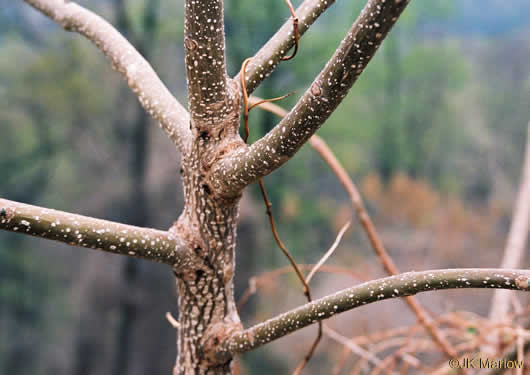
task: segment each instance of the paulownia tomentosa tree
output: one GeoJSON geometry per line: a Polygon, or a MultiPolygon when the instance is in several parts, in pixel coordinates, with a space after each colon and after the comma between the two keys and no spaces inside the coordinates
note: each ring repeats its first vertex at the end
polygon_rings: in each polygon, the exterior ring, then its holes
{"type": "MultiPolygon", "coordinates": [[[[239,199],[245,188],[286,163],[317,130],[337,107],[360,75],[410,0],[369,0],[330,60],[292,109],[266,136],[249,146],[240,138],[239,129],[243,95],[240,77],[231,78],[226,74],[223,0],[185,0],[185,52],[188,98],[188,112],[170,93],[144,58],[111,25],[95,14],[71,1],[63,0],[24,0],[29,4],[60,24],[64,29],[82,34],[97,46],[124,77],[146,111],[157,120],[182,155],[181,167],[185,204],[183,211],[170,229],[165,231],[130,226],[0,199],[0,228],[68,243],[72,245],[160,262],[169,265],[176,276],[179,296],[178,356],[173,374],[232,374],[232,358],[235,353],[248,351],[316,322],[361,305],[383,299],[410,295],[429,290],[455,288],[500,288],[530,290],[530,272],[517,270],[467,269],[414,272],[362,284],[312,302],[246,330],[242,327],[234,301],[233,286],[236,235],[239,199]]],[[[245,72],[246,91],[249,95],[275,69],[295,43],[292,21],[288,21],[249,62],[245,72]]],[[[305,0],[296,11],[299,35],[303,35],[317,18],[333,4],[335,0],[305,0]]]]}

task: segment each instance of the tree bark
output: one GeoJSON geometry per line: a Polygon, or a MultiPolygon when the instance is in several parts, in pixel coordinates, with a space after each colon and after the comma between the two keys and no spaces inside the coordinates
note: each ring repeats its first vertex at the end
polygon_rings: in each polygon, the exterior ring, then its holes
{"type": "Polygon", "coordinates": [[[178,342],[179,352],[173,374],[232,374],[232,354],[216,356],[216,347],[233,333],[242,329],[234,299],[233,282],[236,233],[240,193],[226,199],[215,193],[208,179],[212,166],[221,158],[242,147],[246,147],[238,134],[240,115],[239,91],[236,84],[227,77],[225,65],[225,50],[223,8],[223,0],[186,0],[185,25],[185,45],[188,100],[190,111],[191,140],[189,146],[183,150],[181,170],[184,194],[184,210],[172,229],[182,235],[199,260],[195,267],[176,272],[179,297],[179,317],[178,342]]]}
{"type": "MultiPolygon", "coordinates": [[[[217,152],[235,143],[241,142],[237,130],[239,123],[239,116],[235,116],[224,123],[216,124],[212,123],[208,130],[194,128],[194,139],[189,153],[184,154],[181,171],[184,189],[185,209],[172,229],[184,235],[189,245],[200,261],[197,267],[184,270],[176,273],[179,296],[179,321],[180,325],[178,339],[179,353],[173,375],[182,374],[231,374],[231,355],[215,357],[215,347],[236,331],[240,330],[241,326],[235,303],[233,290],[234,254],[239,206],[239,196],[228,200],[214,195],[205,179],[211,164],[211,159],[215,157],[217,152]]],[[[239,104],[236,100],[230,105],[238,109],[239,104]]]]}

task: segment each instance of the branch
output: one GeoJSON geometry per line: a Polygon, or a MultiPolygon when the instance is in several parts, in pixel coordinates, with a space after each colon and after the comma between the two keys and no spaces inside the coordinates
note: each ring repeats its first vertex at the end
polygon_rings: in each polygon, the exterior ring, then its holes
{"type": "Polygon", "coordinates": [[[354,340],[345,337],[336,331],[330,328],[326,325],[324,328],[324,332],[328,337],[344,346],[346,348],[353,353],[377,366],[383,361],[378,358],[371,352],[364,349],[360,346],[356,344],[354,340]]]}
{"type": "Polygon", "coordinates": [[[227,77],[225,63],[225,42],[223,10],[223,0],[185,0],[185,49],[187,73],[188,100],[190,112],[193,119],[219,119],[220,115],[225,115],[231,111],[232,107],[226,105],[227,93],[227,77]]]}
{"type": "Polygon", "coordinates": [[[234,335],[220,346],[218,354],[222,356],[225,352],[238,353],[244,352],[254,349],[314,323],[331,317],[336,314],[350,310],[371,303],[388,299],[413,295],[422,292],[447,289],[470,288],[497,288],[530,291],[530,270],[473,269],[446,269],[417,272],[410,272],[367,282],[341,291],[304,305],[234,335]]]}
{"type": "MultiPolygon", "coordinates": [[[[246,80],[246,88],[249,95],[258,87],[260,83],[270,75],[275,69],[289,50],[295,45],[295,39],[293,36],[293,23],[290,18],[276,33],[251,59],[248,65],[245,76],[246,80]]],[[[325,1],[319,0],[305,0],[296,10],[296,15],[299,21],[298,26],[299,35],[302,36],[317,19],[323,13],[336,1],[330,0],[325,1]]],[[[234,78],[239,84],[240,80],[240,73],[234,78]]]]}
{"type": "Polygon", "coordinates": [[[315,266],[314,266],[306,277],[306,282],[309,284],[312,278],[335,251],[347,229],[349,228],[351,223],[348,221],[342,228],[336,237],[335,241],[328,250],[321,258],[315,266]]]}
{"type": "MultiPolygon", "coordinates": [[[[386,250],[369,215],[364,206],[362,198],[358,190],[346,171],[325,142],[325,141],[315,134],[310,139],[310,144],[319,154],[332,170],[341,183],[348,194],[354,210],[355,210],[373,248],[388,274],[393,275],[399,274],[399,270],[386,250]]],[[[413,296],[405,297],[405,301],[416,315],[419,321],[449,358],[454,358],[458,355],[447,340],[446,340],[433,323],[431,316],[413,296]]],[[[281,107],[272,103],[262,102],[258,97],[251,97],[250,102],[254,103],[263,109],[271,112],[280,117],[284,117],[288,113],[281,107]]]]}
{"type": "MultiPolygon", "coordinates": [[[[501,268],[517,268],[521,263],[525,252],[529,229],[530,201],[530,122],[528,125],[528,137],[523,168],[518,195],[516,200],[512,222],[506,245],[504,256],[501,264],[501,268]]],[[[511,291],[498,291],[494,292],[490,312],[490,319],[495,322],[501,321],[505,318],[508,311],[511,291]]]]}
{"type": "MultiPolygon", "coordinates": [[[[249,278],[249,285],[242,294],[237,305],[239,311],[247,301],[250,296],[256,294],[258,289],[273,282],[273,280],[277,280],[279,276],[292,272],[294,268],[289,265],[270,271],[265,272],[260,275],[249,278]]],[[[328,273],[348,276],[354,279],[363,281],[367,279],[364,276],[348,268],[339,266],[327,265],[321,265],[316,272],[320,273],[328,273]]],[[[298,264],[299,269],[310,271],[315,268],[316,264],[298,264]]]]}
{"type": "Polygon", "coordinates": [[[136,94],[141,104],[146,111],[157,120],[173,142],[183,149],[186,145],[190,136],[188,127],[189,121],[187,112],[182,106],[172,95],[161,81],[150,65],[119,32],[101,17],[71,1],[57,0],[23,0],[27,3],[40,11],[63,27],[65,30],[78,32],[94,43],[110,60],[113,67],[123,75],[132,91],[136,94]]]}
{"type": "Polygon", "coordinates": [[[177,268],[184,265],[190,258],[184,240],[173,233],[152,229],[138,227],[40,207],[16,202],[0,198],[0,229],[40,237],[65,243],[69,245],[101,250],[107,252],[146,259],[171,265],[177,268]]]}
{"type": "MultiPolygon", "coordinates": [[[[361,195],[346,171],[325,142],[318,135],[313,135],[310,140],[311,145],[320,155],[332,170],[339,180],[348,194],[353,207],[356,212],[374,251],[389,275],[396,275],[400,273],[398,268],[386,250],[380,237],[368,213],[365,208],[361,195]]],[[[412,296],[407,296],[404,300],[415,314],[420,322],[449,359],[457,357],[457,353],[433,323],[431,316],[423,307],[416,298],[412,296]]]]}
{"type": "Polygon", "coordinates": [[[280,123],[265,136],[247,149],[238,150],[219,162],[212,170],[211,180],[214,187],[219,193],[228,196],[236,195],[245,187],[275,170],[292,157],[298,150],[318,129],[338,106],[371,59],[409,1],[369,0],[358,18],[329,62],[295,106],[280,123]]]}

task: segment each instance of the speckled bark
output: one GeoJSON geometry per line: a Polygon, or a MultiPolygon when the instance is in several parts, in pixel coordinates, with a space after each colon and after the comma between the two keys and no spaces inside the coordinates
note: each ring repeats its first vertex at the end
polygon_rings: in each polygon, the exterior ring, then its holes
{"type": "Polygon", "coordinates": [[[242,329],[234,300],[233,289],[236,232],[238,212],[239,193],[227,200],[213,191],[209,177],[213,165],[237,149],[246,148],[238,134],[240,105],[237,85],[226,76],[223,7],[223,0],[186,0],[185,41],[187,84],[190,115],[191,143],[183,152],[181,172],[184,190],[185,206],[183,213],[172,229],[183,235],[200,261],[197,268],[176,272],[179,295],[179,322],[178,339],[179,353],[173,374],[232,374],[232,354],[216,357],[217,347],[233,333],[242,329]]]}
{"type": "Polygon", "coordinates": [[[254,349],[321,320],[327,319],[339,313],[382,300],[409,296],[424,292],[448,289],[473,288],[488,288],[530,291],[530,270],[482,269],[446,269],[417,272],[409,272],[381,279],[366,282],[324,297],[294,309],[257,325],[242,332],[237,333],[219,349],[221,353],[225,351],[236,353],[245,352],[254,349]]]}
{"type": "Polygon", "coordinates": [[[252,145],[249,150],[240,150],[217,165],[212,173],[212,180],[216,190],[228,196],[236,194],[245,187],[270,173],[292,158],[301,147],[329,117],[342,101],[365,68],[396,21],[410,0],[369,0],[357,19],[330,60],[295,106],[280,123],[264,137],[252,145]]]}
{"type": "Polygon", "coordinates": [[[219,121],[227,111],[226,95],[227,91],[227,79],[225,63],[225,43],[223,9],[223,0],[186,0],[185,5],[186,16],[185,21],[185,50],[189,108],[192,119],[214,120],[219,121]]]}
{"type": "Polygon", "coordinates": [[[0,229],[21,233],[66,243],[75,246],[101,250],[112,253],[147,259],[173,265],[174,269],[188,268],[193,261],[194,257],[183,238],[176,232],[171,233],[154,229],[143,228],[89,217],[35,206],[16,202],[0,198],[0,229]]]}
{"type": "Polygon", "coordinates": [[[230,335],[241,328],[233,296],[234,251],[235,247],[239,196],[227,199],[215,194],[207,180],[211,167],[218,159],[240,147],[245,147],[238,134],[239,120],[239,102],[235,85],[230,85],[225,102],[227,110],[221,120],[204,120],[203,115],[192,118],[192,143],[189,150],[184,154],[181,171],[184,188],[185,202],[185,209],[173,228],[184,236],[201,262],[200,267],[177,273],[179,296],[179,353],[174,374],[231,374],[231,355],[215,358],[216,347],[230,335]]]}

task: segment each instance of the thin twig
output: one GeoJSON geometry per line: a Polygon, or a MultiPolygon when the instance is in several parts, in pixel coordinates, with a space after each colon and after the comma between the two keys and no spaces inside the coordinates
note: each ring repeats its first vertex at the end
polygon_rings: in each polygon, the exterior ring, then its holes
{"type": "Polygon", "coordinates": [[[334,242],[330,248],[310,272],[306,278],[306,282],[309,284],[312,278],[316,273],[319,269],[327,260],[333,253],[338,246],[344,234],[349,227],[351,222],[347,222],[342,228],[338,234],[334,242]]]}
{"type": "MultiPolygon", "coordinates": [[[[355,185],[345,170],[324,141],[319,137],[315,135],[310,138],[310,144],[320,155],[332,170],[346,190],[350,198],[352,205],[358,216],[371,244],[373,249],[389,275],[396,275],[401,273],[386,250],[374,225],[364,206],[361,196],[355,185]]],[[[431,335],[435,341],[449,358],[455,358],[457,353],[451,345],[438,330],[434,324],[430,315],[421,305],[414,296],[405,297],[405,301],[416,315],[420,322],[431,335]]]]}
{"type": "MultiPolygon", "coordinates": [[[[258,181],[266,209],[272,233],[277,244],[283,253],[287,258],[303,286],[304,292],[308,302],[312,302],[311,292],[309,286],[292,256],[279,237],[272,212],[272,205],[267,195],[263,180],[261,177],[258,181]]],[[[244,119],[244,125],[245,133],[244,140],[246,144],[249,136],[248,117],[250,108],[249,107],[248,95],[246,91],[245,74],[246,66],[251,59],[247,57],[242,64],[240,73],[241,81],[241,85],[243,93],[244,119]]],[[[322,322],[318,321],[318,331],[317,336],[306,355],[294,371],[292,375],[299,375],[304,367],[309,362],[321,339],[322,335],[322,322]]],[[[274,98],[276,99],[262,100],[262,103],[278,100],[280,98],[274,98]]]]}
{"type": "Polygon", "coordinates": [[[295,11],[290,1],[289,0],[285,0],[290,10],[293,23],[293,30],[295,42],[294,46],[294,50],[291,56],[284,56],[280,59],[283,61],[287,61],[290,60],[295,57],[296,54],[298,50],[299,44],[299,36],[298,23],[298,19],[296,16],[295,11]]]}
{"type": "MultiPolygon", "coordinates": [[[[266,211],[269,218],[269,222],[274,239],[285,256],[286,256],[297,275],[303,286],[305,296],[308,302],[312,302],[311,292],[308,284],[302,274],[294,259],[279,237],[271,209],[272,205],[268,198],[262,178],[258,180],[259,184],[266,208],[266,211]]],[[[318,331],[317,336],[303,360],[302,360],[293,373],[293,375],[298,375],[302,370],[311,358],[322,337],[322,322],[318,321],[318,331]]]]}
{"type": "Polygon", "coordinates": [[[383,362],[373,354],[371,352],[367,351],[361,347],[352,339],[347,338],[326,325],[324,327],[324,333],[330,338],[339,343],[353,353],[358,355],[359,357],[364,358],[369,362],[376,366],[383,362]]]}
{"type": "MultiPolygon", "coordinates": [[[[225,197],[232,197],[240,193],[244,188],[269,174],[291,159],[328,118],[342,101],[365,68],[410,0],[391,1],[379,0],[369,0],[329,61],[288,114],[268,133],[245,150],[233,153],[217,162],[210,172],[210,179],[215,190],[225,197]]],[[[247,82],[247,89],[254,85],[249,68],[249,78],[247,82]]],[[[319,1],[320,6],[324,6],[327,1],[319,1]]],[[[249,67],[256,64],[254,57],[249,67]]],[[[274,61],[270,59],[267,63],[274,65],[274,61]]],[[[258,73],[266,74],[265,68],[258,73]]]]}
{"type": "Polygon", "coordinates": [[[247,64],[250,62],[251,58],[246,58],[243,62],[241,66],[240,75],[240,82],[242,89],[243,96],[244,112],[243,117],[244,115],[244,129],[245,133],[244,138],[244,143],[248,143],[249,132],[248,123],[248,116],[249,112],[248,97],[245,80],[245,73],[247,64]]]}
{"type": "MultiPolygon", "coordinates": [[[[310,144],[319,154],[333,171],[345,189],[349,196],[354,209],[357,213],[364,229],[373,248],[388,274],[393,275],[399,274],[399,270],[387,252],[376,230],[374,225],[365,208],[360,194],[355,185],[345,170],[322,138],[314,134],[310,139],[310,144]]],[[[457,354],[450,344],[440,333],[432,322],[432,319],[428,313],[419,303],[414,297],[407,297],[404,299],[416,315],[421,323],[432,336],[446,355],[450,358],[455,358],[457,354]]],[[[266,106],[262,104],[260,107],[273,113],[283,117],[287,112],[277,105],[269,103],[266,106]]],[[[261,99],[254,97],[250,98],[257,103],[261,99]]]]}
{"type": "MultiPolygon", "coordinates": [[[[261,47],[253,57],[247,71],[247,93],[252,93],[276,68],[282,62],[281,58],[294,46],[295,40],[292,36],[293,23],[290,17],[269,40],[266,44],[261,47]]],[[[297,29],[299,35],[299,39],[326,10],[335,3],[335,0],[328,0],[323,2],[322,0],[304,0],[296,10],[296,14],[299,21],[297,29]]],[[[236,75],[235,79],[238,83],[240,78],[236,75]]]]}
{"type": "Polygon", "coordinates": [[[296,92],[294,91],[292,92],[291,92],[282,96],[270,99],[263,99],[251,105],[250,106],[248,109],[249,111],[253,109],[255,107],[264,104],[282,100],[283,99],[288,97],[289,96],[294,94],[296,92]]]}
{"type": "Polygon", "coordinates": [[[251,104],[249,101],[249,99],[246,88],[245,75],[247,65],[251,60],[251,58],[248,58],[243,61],[240,71],[240,83],[242,88],[244,109],[243,115],[244,123],[244,129],[245,133],[244,138],[244,142],[248,144],[249,130],[248,124],[249,114],[250,110],[251,110],[257,106],[263,105],[277,101],[281,100],[295,93],[296,92],[291,92],[282,96],[270,99],[260,99],[259,101],[255,101],[251,104]]]}
{"type": "MultiPolygon", "coordinates": [[[[279,276],[293,271],[293,269],[290,265],[270,271],[268,271],[258,276],[251,277],[249,280],[247,289],[243,292],[238,302],[238,310],[240,310],[246,302],[250,296],[256,293],[258,288],[261,287],[271,280],[276,280],[279,276]]],[[[317,272],[322,272],[347,275],[356,280],[366,281],[367,278],[347,268],[338,266],[328,265],[322,265],[317,272]]],[[[299,269],[304,270],[310,270],[314,268],[315,264],[298,264],[299,269]]]]}
{"type": "Polygon", "coordinates": [[[180,328],[180,324],[173,316],[170,312],[166,312],[166,314],[165,316],[168,321],[172,326],[173,328],[178,329],[180,328]]]}

